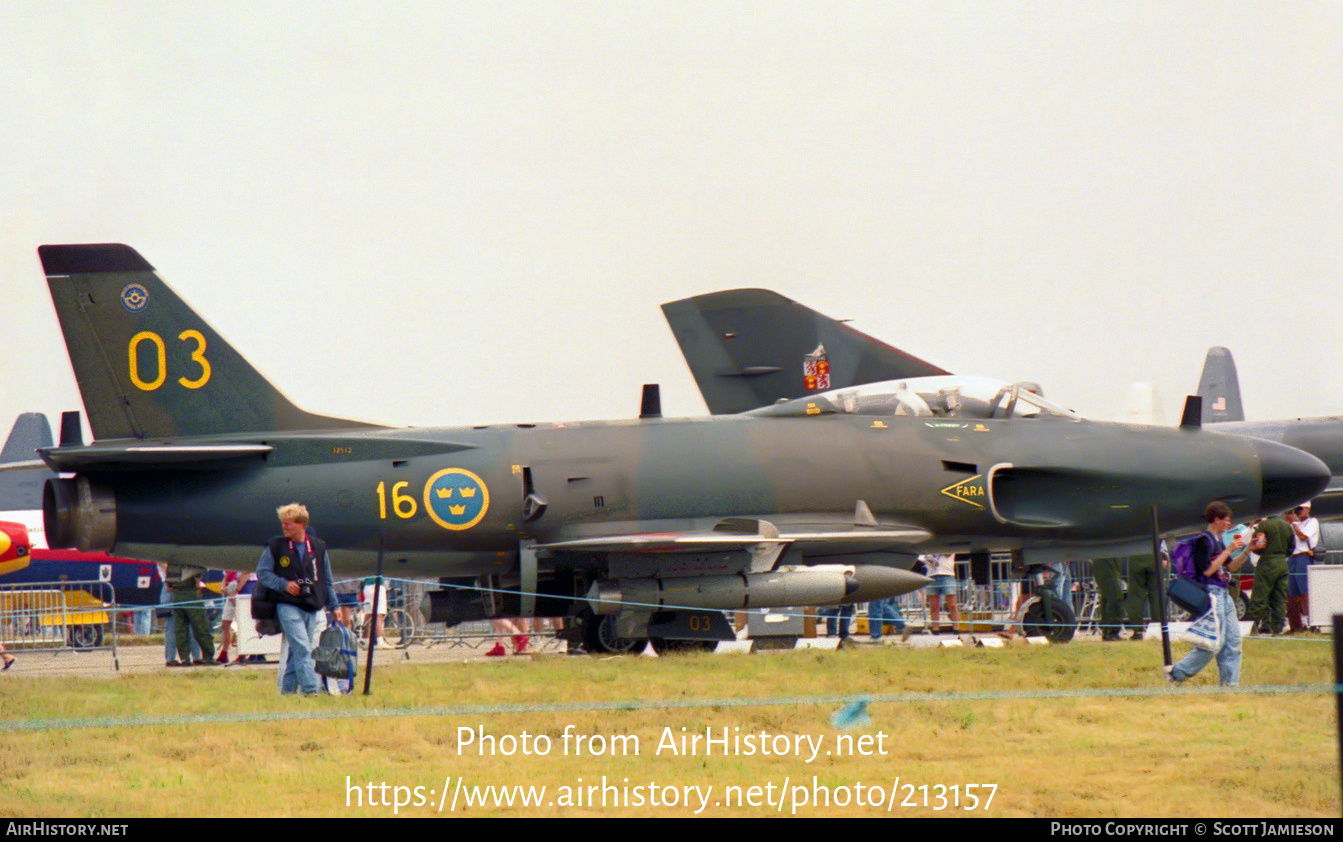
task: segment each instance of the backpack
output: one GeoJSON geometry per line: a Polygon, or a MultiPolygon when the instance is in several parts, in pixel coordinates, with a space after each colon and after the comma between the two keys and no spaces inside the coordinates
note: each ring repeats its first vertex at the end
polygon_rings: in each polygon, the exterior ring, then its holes
{"type": "Polygon", "coordinates": [[[352,633],[342,623],[334,623],[326,628],[320,635],[318,645],[312,649],[316,673],[325,677],[340,679],[353,682],[357,652],[352,633]]]}
{"type": "Polygon", "coordinates": [[[1172,568],[1179,577],[1192,580],[1196,578],[1197,572],[1195,568],[1194,553],[1195,545],[1209,533],[1205,532],[1177,543],[1171,554],[1171,560],[1172,568]]]}

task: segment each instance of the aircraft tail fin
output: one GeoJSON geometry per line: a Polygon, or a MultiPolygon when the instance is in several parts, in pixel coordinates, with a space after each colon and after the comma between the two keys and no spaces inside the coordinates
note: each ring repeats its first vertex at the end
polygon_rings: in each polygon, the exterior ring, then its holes
{"type": "Polygon", "coordinates": [[[23,413],[18,416],[0,454],[0,511],[9,519],[19,518],[19,512],[35,512],[40,509],[43,485],[47,479],[56,475],[38,460],[37,449],[52,446],[52,433],[47,419],[43,413],[23,413]]]}
{"type": "Polygon", "coordinates": [[[131,247],[119,244],[42,245],[38,250],[95,439],[163,437],[248,432],[372,426],[365,423],[310,414],[292,404],[160,279],[152,266],[131,247]]]}
{"type": "Polygon", "coordinates": [[[16,419],[3,448],[0,452],[0,464],[6,463],[37,461],[37,448],[50,447],[53,442],[51,429],[45,414],[31,412],[20,414],[16,419]]]}
{"type": "Polygon", "coordinates": [[[949,373],[776,293],[761,289],[737,289],[691,297],[661,305],[662,309],[711,414],[738,413],[820,391],[887,380],[940,375],[949,373]]]}
{"type": "Polygon", "coordinates": [[[1236,367],[1230,351],[1224,347],[1213,347],[1208,350],[1201,376],[1197,394],[1203,398],[1202,423],[1234,421],[1244,421],[1244,416],[1236,367]]]}

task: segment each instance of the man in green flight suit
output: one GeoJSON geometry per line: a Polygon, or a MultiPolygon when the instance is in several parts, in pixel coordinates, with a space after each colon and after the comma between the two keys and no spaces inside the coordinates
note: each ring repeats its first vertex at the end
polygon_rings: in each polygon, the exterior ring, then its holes
{"type": "Polygon", "coordinates": [[[1286,619],[1286,606],[1288,579],[1288,558],[1294,544],[1295,537],[1291,527],[1280,515],[1264,520],[1257,528],[1253,546],[1263,543],[1255,566],[1253,589],[1250,604],[1246,612],[1246,619],[1253,620],[1256,624],[1252,631],[1263,634],[1280,634],[1286,619]]]}
{"type": "Polygon", "coordinates": [[[1103,641],[1119,641],[1123,623],[1124,608],[1123,601],[1123,590],[1120,579],[1120,558],[1093,559],[1091,568],[1099,594],[1100,628],[1103,641]]]}
{"type": "MultiPolygon", "coordinates": [[[[1142,640],[1148,622],[1159,622],[1161,615],[1158,601],[1157,582],[1157,566],[1151,553],[1132,556],[1126,559],[1127,571],[1127,593],[1126,597],[1127,623],[1133,640],[1142,640]],[[1144,620],[1144,610],[1147,611],[1148,621],[1144,620]]],[[[1163,567],[1166,562],[1163,557],[1163,567]]]]}
{"type": "Polygon", "coordinates": [[[202,598],[201,584],[202,568],[187,565],[170,563],[167,569],[167,586],[171,590],[172,610],[177,647],[184,665],[189,664],[190,640],[193,634],[201,651],[201,660],[196,661],[195,665],[215,665],[213,640],[202,598]]]}

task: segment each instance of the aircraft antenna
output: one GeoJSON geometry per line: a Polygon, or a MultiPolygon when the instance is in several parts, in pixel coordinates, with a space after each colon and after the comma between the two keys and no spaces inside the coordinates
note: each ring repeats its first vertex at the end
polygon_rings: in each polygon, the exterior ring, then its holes
{"type": "Polygon", "coordinates": [[[1182,418],[1180,424],[1180,428],[1193,429],[1202,428],[1202,397],[1195,395],[1187,395],[1182,418]]]}
{"type": "Polygon", "coordinates": [[[61,416],[60,433],[60,447],[83,445],[81,420],[80,411],[64,411],[61,416]]]}
{"type": "Polygon", "coordinates": [[[660,384],[653,384],[644,384],[642,390],[641,407],[639,419],[654,419],[662,417],[660,397],[660,384]]]}

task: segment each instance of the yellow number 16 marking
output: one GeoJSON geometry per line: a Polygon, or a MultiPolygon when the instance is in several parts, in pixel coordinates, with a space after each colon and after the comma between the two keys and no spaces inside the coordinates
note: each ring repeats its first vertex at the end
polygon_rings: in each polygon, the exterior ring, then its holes
{"type": "MultiPolygon", "coordinates": [[[[165,343],[159,335],[151,331],[142,331],[131,338],[128,344],[128,361],[130,381],[138,388],[144,391],[153,391],[162,386],[166,379],[167,369],[165,343]],[[146,341],[153,344],[156,354],[155,375],[148,381],[142,377],[138,358],[139,345],[146,341]]],[[[198,330],[189,329],[182,332],[177,338],[183,342],[194,341],[196,348],[191,352],[190,359],[199,365],[201,370],[199,376],[194,379],[179,378],[177,382],[186,389],[199,389],[209,381],[212,371],[209,361],[205,358],[206,340],[198,330]]]]}
{"type": "MultiPolygon", "coordinates": [[[[401,489],[410,486],[408,481],[400,481],[391,486],[391,500],[393,510],[397,517],[404,519],[409,519],[417,513],[417,505],[414,497],[404,494],[401,489]]],[[[388,518],[386,482],[379,482],[377,489],[379,504],[379,518],[384,520],[388,518]]]]}

